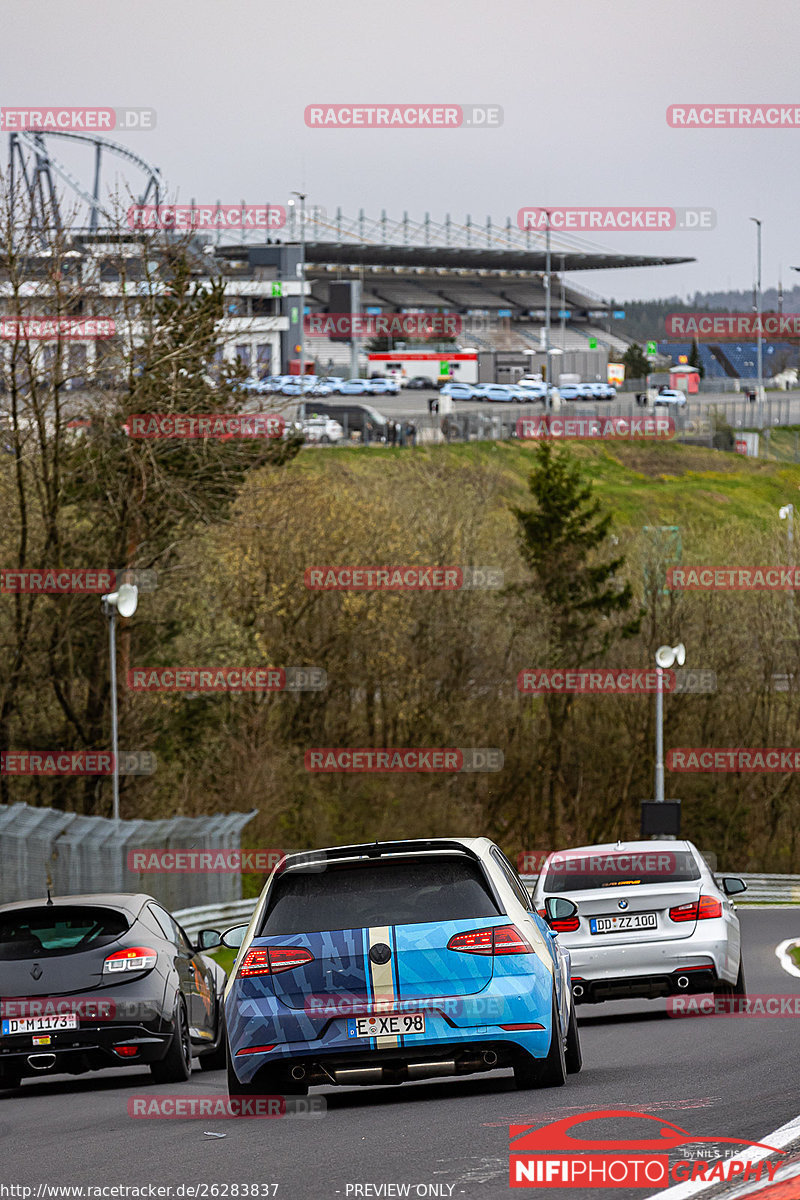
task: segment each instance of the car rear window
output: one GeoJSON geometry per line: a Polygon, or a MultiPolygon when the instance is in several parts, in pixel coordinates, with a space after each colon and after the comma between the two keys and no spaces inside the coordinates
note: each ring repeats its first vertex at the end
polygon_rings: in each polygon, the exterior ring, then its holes
{"type": "Polygon", "coordinates": [[[453,856],[400,861],[380,860],[330,865],[324,871],[288,872],[275,880],[259,936],[281,935],[386,925],[409,924],[493,917],[500,913],[478,864],[469,858],[453,856]]]}
{"type": "Polygon", "coordinates": [[[700,879],[700,870],[692,853],[686,850],[666,851],[634,851],[617,850],[599,853],[574,854],[569,852],[557,853],[551,858],[544,883],[545,893],[557,893],[626,885],[691,882],[700,879]]]}
{"type": "Polygon", "coordinates": [[[0,960],[32,959],[50,955],[59,955],[102,947],[114,941],[128,930],[130,924],[123,914],[113,909],[82,906],[68,907],[54,906],[45,908],[21,909],[0,913],[0,960]]]}

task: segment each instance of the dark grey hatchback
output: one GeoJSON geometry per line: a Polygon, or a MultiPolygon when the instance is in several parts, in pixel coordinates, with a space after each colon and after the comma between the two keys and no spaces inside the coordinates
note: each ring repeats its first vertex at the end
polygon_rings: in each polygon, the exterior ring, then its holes
{"type": "Polygon", "coordinates": [[[0,905],[0,1088],[17,1088],[23,1077],[85,1072],[110,1067],[148,1065],[156,1082],[179,1082],[189,1078],[192,1056],[199,1056],[202,1068],[225,1067],[221,998],[227,974],[217,963],[201,954],[174,919],[153,897],[145,894],[95,894],[0,905]]]}

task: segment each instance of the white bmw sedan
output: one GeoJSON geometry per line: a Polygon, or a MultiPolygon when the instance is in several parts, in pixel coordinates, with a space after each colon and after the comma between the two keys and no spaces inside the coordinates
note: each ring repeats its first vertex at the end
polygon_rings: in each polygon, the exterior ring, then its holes
{"type": "Polygon", "coordinates": [[[549,897],[568,897],[578,908],[577,914],[552,925],[570,956],[574,1000],[579,1004],[633,997],[652,998],[691,993],[710,993],[729,996],[746,994],[739,923],[731,897],[745,890],[746,884],[737,877],[723,877],[719,885],[694,844],[684,840],[654,840],[578,847],[549,854],[533,890],[534,905],[541,914],[549,897]]]}

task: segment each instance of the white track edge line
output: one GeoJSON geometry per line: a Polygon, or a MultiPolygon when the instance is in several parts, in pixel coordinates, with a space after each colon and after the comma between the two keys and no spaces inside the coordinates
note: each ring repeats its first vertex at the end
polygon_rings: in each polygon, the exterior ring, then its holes
{"type": "MultiPolygon", "coordinates": [[[[717,1179],[708,1181],[688,1181],[680,1183],[651,1195],[645,1200],[685,1200],[708,1188],[716,1186],[722,1181],[717,1179]]],[[[770,1134],[763,1135],[759,1140],[780,1148],[800,1137],[800,1114],[770,1134]]],[[[753,1147],[744,1150],[727,1161],[758,1162],[769,1156],[772,1151],[753,1147]]]]}

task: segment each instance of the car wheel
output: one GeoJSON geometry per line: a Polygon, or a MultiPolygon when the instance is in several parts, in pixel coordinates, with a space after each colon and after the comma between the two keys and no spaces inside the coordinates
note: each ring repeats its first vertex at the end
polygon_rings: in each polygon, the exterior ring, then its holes
{"type": "Polygon", "coordinates": [[[322,435],[320,439],[319,439],[322,444],[330,444],[330,437],[327,435],[322,435]]]}
{"type": "Polygon", "coordinates": [[[740,957],[739,971],[738,969],[737,979],[733,987],[733,991],[734,995],[746,997],[747,993],[743,964],[743,962],[740,957]]]}
{"type": "Polygon", "coordinates": [[[215,1049],[199,1058],[201,1069],[206,1071],[221,1070],[226,1069],[227,1058],[226,1043],[227,1039],[222,1007],[218,1000],[217,1008],[218,1044],[215,1049]]]}
{"type": "Polygon", "coordinates": [[[524,1090],[536,1087],[554,1087],[563,1086],[566,1082],[567,1069],[565,1056],[564,1041],[560,1033],[560,1025],[555,996],[553,994],[551,1019],[552,1025],[551,1041],[547,1056],[541,1061],[526,1055],[525,1059],[517,1062],[514,1067],[514,1077],[517,1089],[524,1090]]]}
{"type": "Polygon", "coordinates": [[[571,1010],[566,1042],[565,1059],[567,1073],[573,1074],[582,1071],[582,1052],[580,1040],[580,1035],[577,1023],[574,1001],[571,1005],[571,1010]]]}
{"type": "Polygon", "coordinates": [[[186,1009],[184,1000],[181,996],[178,1001],[173,1019],[173,1034],[166,1056],[159,1061],[150,1064],[151,1075],[157,1083],[175,1083],[184,1082],[189,1079],[191,1072],[191,1061],[192,1053],[186,1009]]]}
{"type": "Polygon", "coordinates": [[[5,1090],[15,1090],[19,1088],[21,1084],[21,1074],[16,1071],[8,1070],[0,1074],[0,1091],[5,1090]]]}

